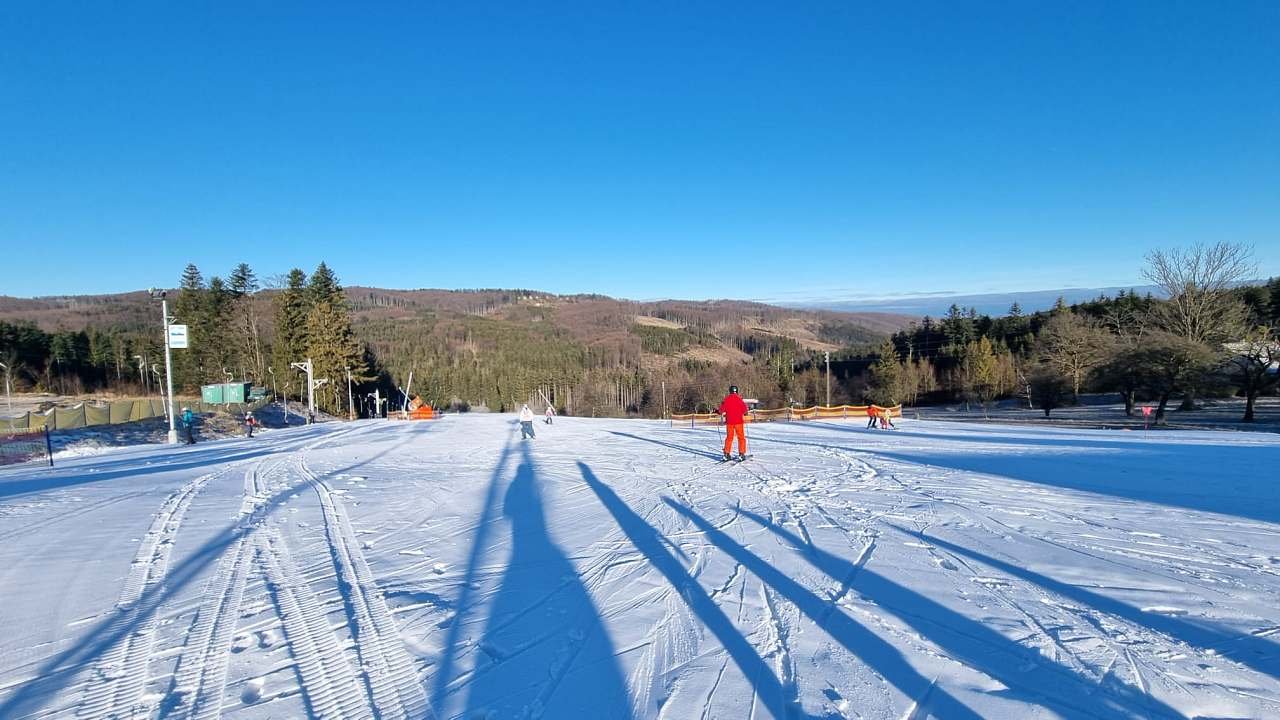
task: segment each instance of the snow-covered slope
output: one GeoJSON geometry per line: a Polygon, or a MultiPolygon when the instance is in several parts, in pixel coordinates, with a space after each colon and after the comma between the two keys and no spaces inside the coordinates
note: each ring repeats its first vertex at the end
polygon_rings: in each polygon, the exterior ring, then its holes
{"type": "Polygon", "coordinates": [[[667,427],[666,423],[562,418],[525,443],[508,416],[461,416],[429,424],[374,421],[316,426],[182,448],[148,447],[65,461],[54,469],[5,469],[0,481],[0,717],[487,718],[1033,718],[1280,717],[1280,496],[1274,486],[1280,438],[1263,434],[1095,432],[903,421],[899,431],[870,431],[838,422],[750,427],[753,458],[742,464],[718,464],[718,430],[667,427]]]}

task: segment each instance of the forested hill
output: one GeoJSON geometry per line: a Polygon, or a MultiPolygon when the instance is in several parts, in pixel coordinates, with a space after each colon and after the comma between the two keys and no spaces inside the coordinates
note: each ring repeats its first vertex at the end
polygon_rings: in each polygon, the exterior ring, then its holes
{"type": "MultiPolygon", "coordinates": [[[[436,405],[483,405],[497,410],[545,393],[562,409],[577,414],[661,414],[664,383],[668,409],[687,409],[711,399],[731,381],[775,404],[790,398],[811,400],[814,384],[796,376],[796,368],[812,367],[825,350],[837,357],[861,353],[893,332],[903,329],[914,318],[888,314],[798,310],[736,300],[631,302],[598,295],[561,296],[530,290],[399,290],[351,286],[342,291],[353,334],[363,354],[361,390],[391,393],[414,373],[413,391],[436,405]]],[[[157,357],[159,350],[159,306],[143,292],[112,295],[50,297],[31,299],[0,297],[0,323],[34,325],[49,336],[50,356],[44,363],[33,357],[27,363],[28,384],[56,390],[90,390],[137,381],[134,355],[157,357]]],[[[177,290],[168,295],[179,321],[202,326],[192,334],[219,337],[208,352],[190,352],[175,372],[182,387],[218,380],[224,366],[237,375],[269,385],[271,364],[279,382],[297,393],[299,385],[289,372],[279,336],[283,290],[261,290],[220,305],[218,301],[189,301],[202,316],[193,322],[182,317],[177,290]]],[[[345,403],[345,387],[321,403],[336,409],[345,403]]]]}

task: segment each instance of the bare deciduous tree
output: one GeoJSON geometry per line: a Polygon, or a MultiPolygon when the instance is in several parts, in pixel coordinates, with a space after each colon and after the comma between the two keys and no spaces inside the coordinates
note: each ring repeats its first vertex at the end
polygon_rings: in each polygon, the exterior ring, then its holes
{"type": "Polygon", "coordinates": [[[1078,401],[1081,387],[1088,374],[1106,360],[1111,339],[1109,334],[1095,325],[1068,311],[1056,314],[1044,325],[1039,338],[1039,347],[1042,357],[1062,375],[1070,379],[1074,398],[1078,401]]]}
{"type": "MultiPolygon", "coordinates": [[[[1247,308],[1230,291],[1256,273],[1251,247],[1241,244],[1220,242],[1212,245],[1199,244],[1189,248],[1150,252],[1147,256],[1148,265],[1143,272],[1145,277],[1160,288],[1166,296],[1166,300],[1153,306],[1151,313],[1155,325],[1190,342],[1203,344],[1214,352],[1220,352],[1223,343],[1237,339],[1246,331],[1247,308]]],[[[1187,383],[1181,409],[1192,410],[1199,382],[1192,381],[1187,383]]]]}
{"type": "Polygon", "coordinates": [[[1258,396],[1280,384],[1280,374],[1277,367],[1280,363],[1280,339],[1275,328],[1259,327],[1247,333],[1241,341],[1227,345],[1228,358],[1227,367],[1232,380],[1238,384],[1246,397],[1246,407],[1242,422],[1253,422],[1255,402],[1258,396]]]}
{"type": "Polygon", "coordinates": [[[1232,335],[1243,330],[1245,308],[1230,291],[1241,282],[1250,278],[1256,271],[1251,248],[1245,245],[1223,242],[1211,245],[1196,245],[1188,249],[1158,250],[1148,254],[1144,276],[1163,291],[1167,299],[1152,308],[1153,319],[1162,329],[1194,342],[1217,344],[1232,339],[1232,335]]]}

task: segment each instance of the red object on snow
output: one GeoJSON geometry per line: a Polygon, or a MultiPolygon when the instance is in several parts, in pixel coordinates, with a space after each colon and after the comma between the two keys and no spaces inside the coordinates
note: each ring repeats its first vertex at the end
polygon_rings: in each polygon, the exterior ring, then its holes
{"type": "Polygon", "coordinates": [[[744,424],[744,417],[748,411],[748,407],[741,397],[735,393],[731,393],[725,397],[718,409],[718,412],[724,415],[726,424],[731,425],[740,424],[744,424]]]}

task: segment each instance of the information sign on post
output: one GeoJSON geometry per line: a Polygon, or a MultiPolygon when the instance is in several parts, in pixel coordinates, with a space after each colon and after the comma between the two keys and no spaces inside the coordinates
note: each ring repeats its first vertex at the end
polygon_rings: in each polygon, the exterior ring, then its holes
{"type": "Polygon", "coordinates": [[[170,348],[179,349],[184,349],[188,348],[188,329],[186,325],[172,324],[168,326],[168,339],[170,348]]]}

